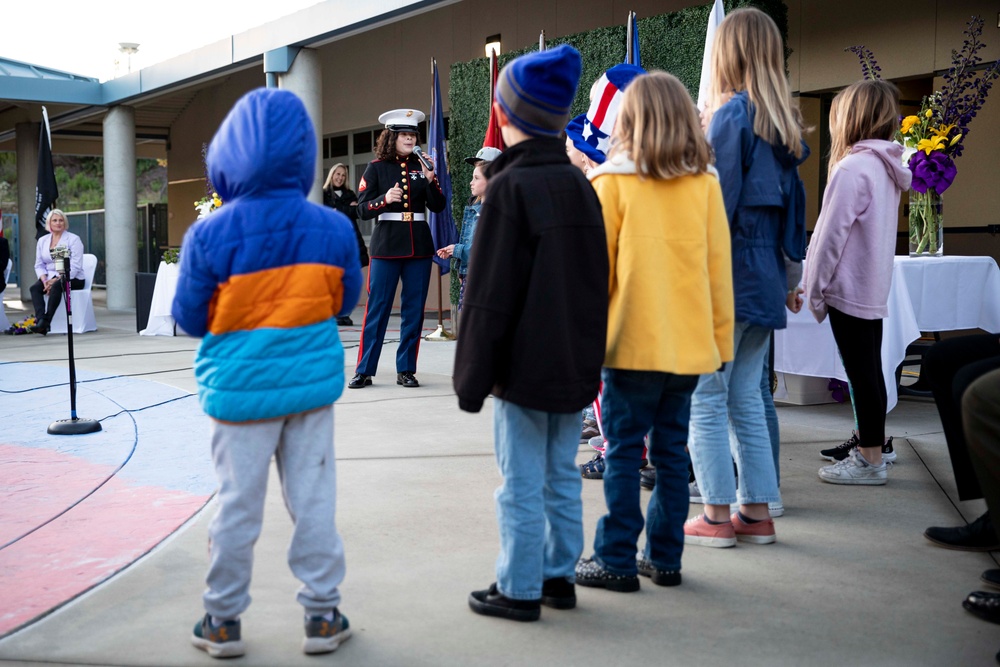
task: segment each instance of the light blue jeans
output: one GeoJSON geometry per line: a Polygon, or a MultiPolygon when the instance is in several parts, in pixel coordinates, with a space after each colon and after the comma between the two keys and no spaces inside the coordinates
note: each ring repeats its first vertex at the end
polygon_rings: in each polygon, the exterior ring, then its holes
{"type": "Polygon", "coordinates": [[[579,447],[580,413],[551,413],[522,407],[497,398],[494,402],[494,431],[497,462],[504,481],[495,493],[500,540],[500,552],[496,565],[497,586],[500,592],[510,599],[540,600],[543,580],[562,577],[574,581],[575,567],[583,548],[582,505],[581,497],[582,479],[574,461],[579,447]]]}
{"type": "Polygon", "coordinates": [[[762,374],[768,351],[770,329],[738,321],[734,328],[735,359],[722,371],[701,376],[692,398],[688,445],[699,488],[707,504],[726,505],[737,501],[736,481],[733,474],[732,461],[736,461],[739,477],[739,502],[746,504],[780,502],[772,449],[761,391],[762,374]]]}

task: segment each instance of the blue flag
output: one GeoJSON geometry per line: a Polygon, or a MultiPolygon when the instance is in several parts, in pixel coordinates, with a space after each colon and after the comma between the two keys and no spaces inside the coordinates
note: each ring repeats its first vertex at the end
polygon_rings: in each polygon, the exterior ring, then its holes
{"type": "MultiPolygon", "coordinates": [[[[451,204],[452,190],[446,155],[445,143],[444,120],[441,105],[441,97],[437,64],[434,60],[433,65],[433,98],[428,127],[428,149],[434,161],[436,174],[447,202],[443,211],[439,213],[430,212],[429,223],[435,250],[458,242],[458,232],[452,217],[451,204]]],[[[438,258],[435,254],[432,259],[441,267],[441,275],[450,271],[451,260],[438,258]]]]}

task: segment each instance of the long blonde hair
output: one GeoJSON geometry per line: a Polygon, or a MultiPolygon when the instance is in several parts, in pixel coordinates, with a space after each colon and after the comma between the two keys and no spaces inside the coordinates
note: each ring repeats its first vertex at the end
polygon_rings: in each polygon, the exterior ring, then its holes
{"type": "Polygon", "coordinates": [[[707,171],[711,160],[711,150],[701,129],[696,107],[687,90],[675,76],[661,71],[654,71],[635,78],[624,92],[614,132],[617,142],[610,154],[625,153],[635,162],[638,173],[660,179],[707,171]]]}
{"type": "Polygon", "coordinates": [[[853,144],[866,139],[892,140],[899,125],[898,119],[899,115],[898,90],[893,83],[882,80],[863,80],[852,84],[838,93],[831,104],[829,120],[830,124],[831,144],[828,168],[828,176],[832,172],[837,163],[849,154],[853,144]]]}
{"type": "Polygon", "coordinates": [[[723,97],[728,93],[746,90],[756,110],[754,121],[754,133],[773,145],[784,145],[795,157],[802,157],[802,125],[799,114],[792,103],[789,83],[785,75],[783,43],[777,26],[767,14],[755,8],[740,8],[727,15],[717,30],[712,52],[710,97],[713,110],[721,106],[723,97]]]}
{"type": "Polygon", "coordinates": [[[341,163],[337,163],[329,170],[328,175],[322,189],[329,190],[332,186],[332,180],[336,170],[341,168],[344,169],[345,175],[345,180],[343,186],[344,189],[348,189],[348,182],[350,178],[349,170],[345,164],[341,163]]]}

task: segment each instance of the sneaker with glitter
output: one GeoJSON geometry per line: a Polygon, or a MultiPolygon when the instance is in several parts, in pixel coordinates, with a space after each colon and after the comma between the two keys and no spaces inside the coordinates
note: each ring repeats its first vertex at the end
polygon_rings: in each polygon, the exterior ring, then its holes
{"type": "Polygon", "coordinates": [[[322,616],[306,616],[305,621],[305,638],[303,642],[303,652],[307,654],[319,654],[333,652],[345,641],[352,636],[348,619],[335,608],[333,612],[334,616],[332,620],[328,620],[322,616]]]}
{"type": "Polygon", "coordinates": [[[245,646],[241,639],[241,623],[239,619],[223,621],[220,625],[213,625],[210,614],[206,614],[194,627],[191,641],[194,646],[206,652],[213,658],[226,658],[243,656],[245,652],[245,646]]]}
{"type": "Polygon", "coordinates": [[[685,544],[722,548],[735,546],[737,541],[734,525],[730,522],[719,524],[709,524],[706,519],[704,513],[686,521],[684,525],[685,544]]]}
{"type": "Polygon", "coordinates": [[[770,544],[776,542],[776,536],[773,519],[770,518],[752,523],[747,523],[743,521],[738,512],[734,512],[731,517],[731,521],[736,537],[737,541],[755,544],[770,544]]]}
{"type": "Polygon", "coordinates": [[[610,572],[593,559],[580,559],[577,564],[575,570],[577,584],[585,587],[602,588],[617,592],[634,592],[640,589],[638,575],[619,575],[610,572]]]}
{"type": "Polygon", "coordinates": [[[847,458],[833,465],[820,468],[818,472],[820,479],[828,483],[846,485],[885,485],[887,481],[887,465],[884,461],[880,466],[873,465],[864,458],[858,449],[854,449],[847,458]]]}

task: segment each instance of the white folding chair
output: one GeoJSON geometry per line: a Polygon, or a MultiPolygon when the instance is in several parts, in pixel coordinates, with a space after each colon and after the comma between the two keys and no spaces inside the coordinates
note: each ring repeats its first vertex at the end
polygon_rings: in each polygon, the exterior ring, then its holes
{"type": "MultiPolygon", "coordinates": [[[[5,310],[2,303],[3,294],[0,291],[0,331],[6,330],[10,327],[10,323],[5,313],[5,310]]],[[[12,260],[9,258],[4,271],[4,283],[5,285],[12,269],[12,260]]]]}
{"type": "MultiPolygon", "coordinates": [[[[73,313],[73,331],[78,334],[96,330],[97,324],[93,306],[91,290],[97,266],[97,257],[92,254],[84,254],[82,260],[85,277],[85,287],[81,290],[72,290],[71,294],[73,313]]],[[[65,302],[63,299],[50,324],[50,333],[67,333],[65,302]]]]}

